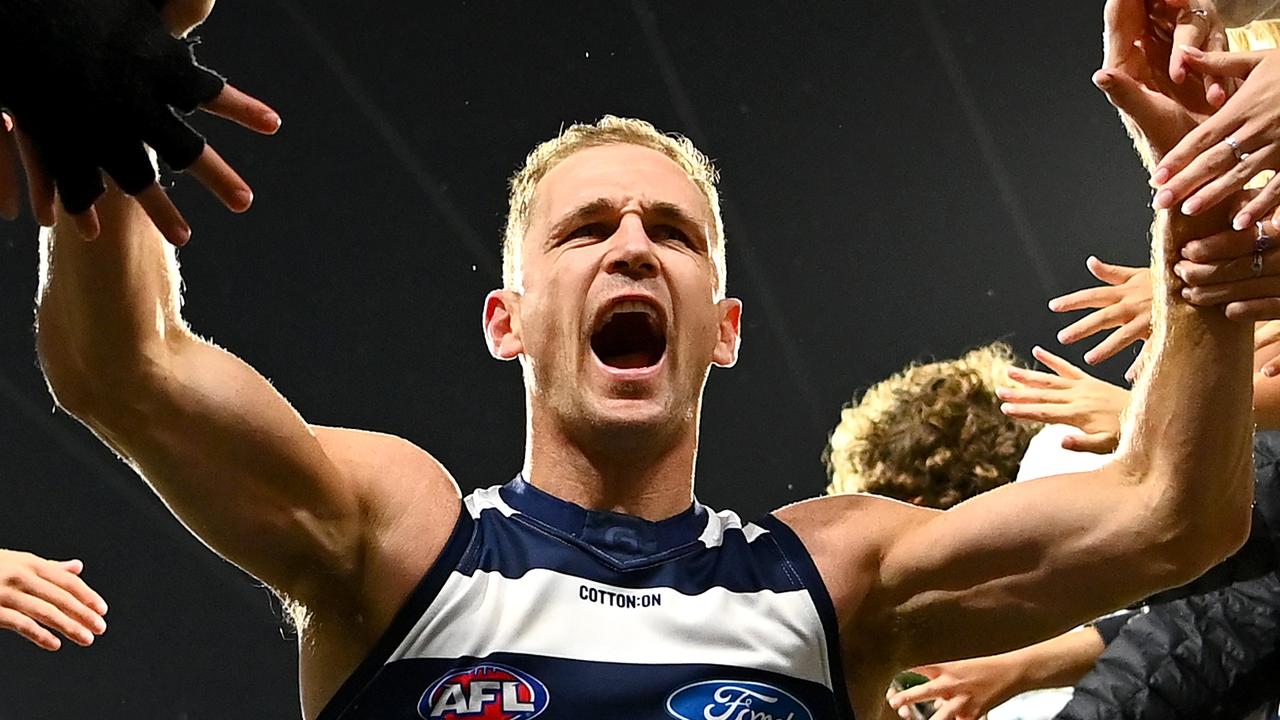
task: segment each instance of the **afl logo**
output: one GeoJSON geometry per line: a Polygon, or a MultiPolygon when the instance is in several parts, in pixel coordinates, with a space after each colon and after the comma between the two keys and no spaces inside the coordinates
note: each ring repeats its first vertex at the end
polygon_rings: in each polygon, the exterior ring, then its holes
{"type": "Polygon", "coordinates": [[[749,681],[712,680],[689,684],[675,691],[667,698],[666,709],[671,717],[680,720],[813,720],[813,716],[805,705],[789,693],[767,684],[749,681]]]}
{"type": "Polygon", "coordinates": [[[548,705],[549,693],[545,685],[532,676],[514,668],[494,663],[485,663],[453,671],[435,681],[423,694],[418,704],[418,715],[426,720],[528,720],[541,714],[548,705]]]}

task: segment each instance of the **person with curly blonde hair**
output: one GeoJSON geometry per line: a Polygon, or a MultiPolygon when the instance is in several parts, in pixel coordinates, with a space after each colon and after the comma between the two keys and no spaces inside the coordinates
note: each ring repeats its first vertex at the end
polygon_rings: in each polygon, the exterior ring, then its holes
{"type": "Polygon", "coordinates": [[[922,506],[947,509],[975,495],[1013,481],[1030,440],[1043,426],[1039,423],[1007,417],[1001,411],[996,388],[1008,384],[1007,370],[1022,364],[1007,344],[998,341],[972,350],[956,359],[911,365],[868,388],[858,401],[844,408],[824,455],[831,480],[829,494],[864,492],[887,496],[922,506]]]}

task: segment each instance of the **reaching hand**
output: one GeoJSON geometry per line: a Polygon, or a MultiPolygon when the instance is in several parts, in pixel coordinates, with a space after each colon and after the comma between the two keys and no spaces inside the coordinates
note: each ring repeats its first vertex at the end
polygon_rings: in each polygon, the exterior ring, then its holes
{"type": "MultiPolygon", "coordinates": [[[[1255,328],[1255,352],[1271,348],[1280,343],[1280,320],[1271,320],[1258,324],[1255,328]]],[[[1274,377],[1280,373],[1280,355],[1267,362],[1259,368],[1259,372],[1268,377],[1274,377]]]]}
{"type": "Polygon", "coordinates": [[[176,37],[183,37],[193,29],[205,21],[210,15],[215,4],[215,0],[160,0],[160,14],[168,30],[176,37]]]}
{"type": "MultiPolygon", "coordinates": [[[[1188,52],[1188,64],[1199,71],[1245,79],[1239,90],[1219,111],[1190,133],[1170,151],[1156,169],[1152,178],[1158,189],[1154,203],[1157,208],[1167,208],[1181,202],[1183,214],[1194,215],[1216,205],[1239,191],[1259,173],[1280,167],[1280,50],[1237,53],[1219,52],[1210,53],[1188,52]]],[[[1280,202],[1280,179],[1274,178],[1234,217],[1233,226],[1238,230],[1251,227],[1256,220],[1272,213],[1280,202]]]]}
{"type": "Polygon", "coordinates": [[[264,104],[242,93],[194,63],[186,43],[168,36],[169,31],[183,32],[213,5],[205,0],[172,0],[163,9],[168,28],[147,0],[57,0],[25,1],[5,5],[6,23],[0,28],[0,58],[12,74],[0,83],[0,101],[18,126],[15,133],[6,120],[0,139],[0,214],[15,216],[19,202],[12,157],[19,156],[27,174],[29,198],[38,222],[52,225],[55,189],[85,237],[96,237],[99,225],[92,205],[103,189],[99,168],[105,169],[125,191],[136,196],[163,234],[176,245],[186,242],[191,229],[155,181],[155,172],[142,144],[147,142],[173,169],[188,170],[234,212],[247,209],[253,197],[250,188],[176,113],[201,108],[263,133],[275,133],[280,123],[278,115],[264,104]],[[72,39],[49,30],[49,16],[89,16],[104,21],[67,24],[81,29],[72,39]],[[29,55],[65,58],[65,62],[22,74],[11,70],[30,60],[29,55]],[[99,28],[130,27],[138,42],[125,48],[99,28]]]}
{"type": "Polygon", "coordinates": [[[1016,684],[1020,669],[999,656],[993,656],[918,667],[912,671],[929,678],[928,682],[898,691],[890,690],[886,697],[890,706],[905,720],[911,717],[909,707],[916,702],[935,701],[937,709],[929,720],[977,720],[991,709],[1017,694],[1016,684]]]}
{"type": "Polygon", "coordinates": [[[1050,300],[1049,307],[1053,312],[1069,312],[1084,309],[1096,309],[1059,332],[1057,338],[1062,344],[1071,344],[1111,328],[1118,328],[1084,355],[1085,362],[1093,366],[1111,357],[1134,342],[1146,339],[1150,333],[1150,314],[1152,293],[1149,269],[1110,264],[1092,256],[1087,259],[1087,266],[1091,274],[1106,285],[1076,291],[1050,300]]]}
{"type": "Polygon", "coordinates": [[[1195,50],[1215,52],[1229,50],[1229,42],[1224,22],[1214,2],[1210,0],[1153,0],[1151,18],[1155,31],[1162,37],[1167,37],[1172,48],[1168,73],[1175,83],[1184,83],[1192,73],[1200,74],[1206,100],[1215,107],[1221,107],[1234,90],[1234,83],[1218,75],[1207,73],[1188,62],[1188,53],[1195,50]]]}
{"type": "Polygon", "coordinates": [[[1248,322],[1280,319],[1280,255],[1275,238],[1280,237],[1280,231],[1268,221],[1242,231],[1230,230],[1189,242],[1182,250],[1183,259],[1175,264],[1174,271],[1185,284],[1181,294],[1189,303],[1199,306],[1222,306],[1227,317],[1234,320],[1248,322]]]}
{"type": "Polygon", "coordinates": [[[1105,51],[1103,67],[1093,77],[1095,84],[1105,92],[1109,100],[1120,112],[1140,148],[1149,153],[1148,162],[1156,163],[1185,135],[1211,114],[1215,107],[1206,100],[1203,88],[1175,81],[1170,75],[1170,67],[1177,67],[1170,38],[1163,38],[1154,30],[1159,24],[1150,18],[1144,0],[1107,0],[1105,8],[1105,51]]]}
{"type": "Polygon", "coordinates": [[[9,550],[0,550],[0,628],[16,632],[40,647],[50,651],[58,650],[62,643],[49,630],[55,630],[81,646],[88,646],[107,629],[104,617],[108,606],[79,576],[84,567],[80,560],[50,561],[28,553],[9,550]]]}
{"type": "Polygon", "coordinates": [[[1067,361],[1037,346],[1032,352],[1034,357],[1050,369],[1052,373],[1013,367],[1006,372],[1014,387],[998,387],[996,393],[1003,403],[1000,409],[1010,417],[1052,424],[1067,424],[1080,430],[1085,434],[1067,436],[1061,441],[1064,449],[1102,454],[1115,451],[1120,433],[1120,416],[1129,400],[1129,391],[1089,375],[1067,361]]]}

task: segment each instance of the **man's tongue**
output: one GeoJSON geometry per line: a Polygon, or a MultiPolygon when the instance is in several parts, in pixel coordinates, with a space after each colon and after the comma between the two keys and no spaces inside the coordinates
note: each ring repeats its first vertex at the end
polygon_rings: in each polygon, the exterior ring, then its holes
{"type": "Polygon", "coordinates": [[[601,359],[605,364],[611,367],[622,369],[631,369],[648,367],[655,364],[652,360],[650,354],[641,352],[632,352],[607,357],[601,359]]]}

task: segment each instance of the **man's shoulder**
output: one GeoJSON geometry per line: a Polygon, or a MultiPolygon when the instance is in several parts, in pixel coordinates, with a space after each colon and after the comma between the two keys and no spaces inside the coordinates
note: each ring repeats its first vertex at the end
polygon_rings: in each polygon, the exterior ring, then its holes
{"type": "Polygon", "coordinates": [[[349,483],[360,502],[360,512],[355,519],[362,549],[358,565],[353,572],[356,605],[383,604],[386,596],[396,597],[407,593],[434,562],[456,526],[461,510],[461,497],[457,483],[444,466],[426,451],[404,438],[382,433],[331,427],[311,426],[311,430],[340,472],[343,482],[349,483]]]}
{"type": "Polygon", "coordinates": [[[857,613],[879,571],[879,563],[890,543],[907,528],[916,526],[939,512],[879,496],[867,494],[841,494],[798,502],[775,511],[773,515],[790,528],[801,540],[822,577],[838,613],[846,618],[857,613]]]}
{"type": "Polygon", "coordinates": [[[312,425],[311,430],[329,457],[340,469],[346,481],[353,484],[359,494],[377,505],[381,501],[403,509],[403,502],[425,498],[446,506],[440,510],[455,514],[461,497],[458,485],[446,468],[428,452],[405,438],[380,432],[312,425]]]}
{"type": "Polygon", "coordinates": [[[811,552],[830,543],[849,549],[851,538],[856,536],[862,545],[874,545],[894,534],[906,525],[917,523],[939,512],[880,496],[862,493],[851,493],[820,497],[793,503],[773,512],[774,516],[791,528],[805,543],[811,552]]]}

